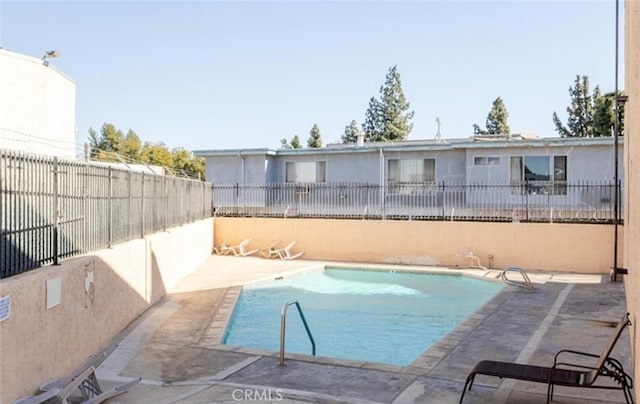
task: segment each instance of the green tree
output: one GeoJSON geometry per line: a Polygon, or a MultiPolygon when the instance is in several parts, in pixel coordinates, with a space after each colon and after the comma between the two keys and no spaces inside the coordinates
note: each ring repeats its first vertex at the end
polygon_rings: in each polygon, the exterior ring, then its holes
{"type": "Polygon", "coordinates": [[[307,143],[308,147],[313,148],[318,148],[322,147],[322,143],[320,131],[317,124],[314,124],[310,132],[310,134],[307,143]]]}
{"type": "Polygon", "coordinates": [[[100,136],[91,126],[88,131],[89,135],[88,138],[88,142],[92,149],[97,148],[100,142],[100,136]]]}
{"type": "Polygon", "coordinates": [[[510,134],[510,128],[507,122],[508,116],[509,115],[505,105],[501,97],[497,97],[492,104],[492,108],[487,117],[486,122],[486,130],[481,129],[479,125],[475,124],[473,126],[474,130],[474,134],[510,134]]]}
{"type": "Polygon", "coordinates": [[[171,152],[173,161],[172,166],[172,170],[177,174],[192,178],[204,179],[205,164],[203,157],[195,157],[191,152],[181,148],[174,148],[171,152]]]}
{"type": "Polygon", "coordinates": [[[407,101],[403,91],[399,71],[398,73],[396,64],[389,69],[386,77],[385,82],[380,89],[380,99],[379,101],[372,97],[369,103],[369,107],[365,115],[365,121],[362,126],[365,133],[365,138],[370,141],[401,141],[406,140],[413,127],[411,120],[414,115],[414,111],[409,111],[410,103],[407,101]]]}
{"type": "Polygon", "coordinates": [[[110,123],[104,123],[102,126],[99,134],[92,128],[89,129],[89,143],[92,149],[91,154],[91,158],[103,161],[118,161],[117,153],[119,152],[120,146],[124,138],[122,131],[116,129],[114,125],[110,123]]]}
{"type": "Polygon", "coordinates": [[[376,141],[380,139],[384,130],[384,120],[382,114],[382,110],[380,102],[375,97],[371,97],[369,101],[369,106],[365,114],[365,119],[362,125],[362,129],[365,134],[365,140],[368,142],[376,141]]]}
{"type": "Polygon", "coordinates": [[[297,149],[302,148],[300,140],[298,135],[294,135],[290,142],[285,138],[281,139],[281,148],[286,149],[297,149]]]}
{"type": "Polygon", "coordinates": [[[563,137],[589,137],[593,136],[593,122],[595,109],[594,104],[594,100],[600,96],[600,89],[596,86],[593,97],[590,93],[589,86],[589,78],[585,75],[581,76],[577,75],[573,86],[569,88],[571,103],[566,110],[568,115],[567,126],[563,125],[555,111],[553,113],[553,121],[556,127],[556,131],[563,137]]]}
{"type": "Polygon", "coordinates": [[[283,149],[290,149],[292,148],[289,142],[286,138],[282,138],[281,141],[281,146],[279,146],[283,149]]]}
{"type": "Polygon", "coordinates": [[[291,148],[296,149],[302,148],[302,145],[299,137],[297,134],[292,138],[291,143],[291,148]]]}
{"type": "MultiPolygon", "coordinates": [[[[600,96],[594,99],[593,134],[594,137],[604,137],[611,136],[615,125],[615,93],[611,92],[600,96]]],[[[619,102],[619,134],[624,136],[624,104],[619,102]]],[[[619,93],[619,96],[624,94],[619,93]]]]}
{"type": "Polygon", "coordinates": [[[133,161],[139,161],[140,155],[142,144],[140,139],[136,133],[132,130],[128,130],[128,131],[118,148],[118,153],[122,155],[126,159],[133,161]]]}
{"type": "Polygon", "coordinates": [[[112,124],[104,123],[99,134],[90,127],[89,132],[89,142],[92,148],[92,158],[96,160],[156,165],[163,167],[174,173],[204,180],[205,165],[204,158],[196,157],[190,152],[182,148],[176,148],[170,151],[162,142],[158,143],[141,142],[140,138],[131,128],[125,135],[112,124]]]}
{"type": "Polygon", "coordinates": [[[156,143],[145,142],[142,147],[140,159],[144,164],[155,165],[170,168],[168,169],[173,169],[173,157],[171,153],[167,147],[162,142],[156,143]]]}
{"type": "Polygon", "coordinates": [[[343,143],[356,143],[357,141],[357,137],[360,131],[358,127],[356,120],[352,120],[349,125],[345,126],[344,132],[341,138],[343,143]]]}

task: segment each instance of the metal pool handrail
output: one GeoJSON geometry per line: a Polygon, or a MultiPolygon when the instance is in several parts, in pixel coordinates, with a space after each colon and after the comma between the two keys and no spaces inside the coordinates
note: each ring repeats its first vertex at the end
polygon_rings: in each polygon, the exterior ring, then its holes
{"type": "Polygon", "coordinates": [[[510,285],[522,287],[528,290],[533,290],[534,287],[528,276],[525,271],[520,268],[516,267],[509,267],[504,269],[501,275],[502,278],[505,283],[510,285]],[[518,273],[522,276],[523,282],[513,280],[508,278],[507,275],[508,272],[514,272],[518,273]]]}
{"type": "Polygon", "coordinates": [[[281,324],[280,347],[280,366],[284,366],[285,335],[286,323],[286,314],[288,307],[295,304],[302,320],[304,326],[311,342],[312,346],[312,355],[316,356],[315,355],[316,351],[316,346],[307,322],[300,305],[298,301],[294,300],[286,303],[283,306],[281,314],[281,324]]]}

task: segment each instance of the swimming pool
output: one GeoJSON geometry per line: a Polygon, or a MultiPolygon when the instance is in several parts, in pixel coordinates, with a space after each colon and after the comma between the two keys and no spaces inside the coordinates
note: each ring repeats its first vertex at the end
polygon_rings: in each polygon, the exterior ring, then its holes
{"type": "MultiPolygon", "coordinates": [[[[501,284],[463,276],[337,269],[328,269],[244,288],[238,299],[224,339],[223,344],[279,351],[281,307],[288,301],[299,300],[316,343],[316,355],[404,366],[409,364],[501,289],[501,284]]],[[[311,354],[311,344],[296,310],[292,306],[287,313],[286,352],[311,354]]]]}

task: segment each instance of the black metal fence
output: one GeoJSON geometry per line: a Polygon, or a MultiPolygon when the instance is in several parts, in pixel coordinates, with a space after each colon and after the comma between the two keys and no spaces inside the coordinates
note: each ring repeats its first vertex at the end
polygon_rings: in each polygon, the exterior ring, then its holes
{"type": "Polygon", "coordinates": [[[494,221],[612,223],[614,219],[614,182],[585,182],[577,183],[536,181],[508,185],[488,184],[431,183],[427,184],[395,184],[387,186],[362,183],[280,183],[261,185],[213,184],[213,198],[214,214],[220,216],[339,218],[433,220],[494,221]]]}
{"type": "Polygon", "coordinates": [[[211,216],[212,196],[211,184],[193,180],[154,174],[46,156],[36,156],[0,150],[0,280],[48,264],[56,264],[62,259],[100,249],[156,232],[211,216]]]}

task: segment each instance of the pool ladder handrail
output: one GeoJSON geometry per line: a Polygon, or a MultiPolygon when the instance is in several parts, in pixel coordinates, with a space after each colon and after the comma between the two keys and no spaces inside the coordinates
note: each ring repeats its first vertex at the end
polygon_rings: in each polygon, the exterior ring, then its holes
{"type": "Polygon", "coordinates": [[[281,324],[280,347],[280,366],[284,366],[285,339],[286,321],[286,313],[289,306],[295,305],[299,313],[304,326],[312,345],[312,355],[316,355],[316,345],[305,317],[300,305],[297,300],[286,302],[283,306],[281,314],[281,324]]]}
{"type": "Polygon", "coordinates": [[[528,276],[525,271],[518,267],[507,267],[502,271],[501,278],[505,283],[510,285],[522,287],[528,290],[533,290],[534,287],[528,276]],[[523,282],[517,281],[510,279],[508,279],[507,274],[509,272],[516,272],[520,274],[523,278],[523,282]]]}

